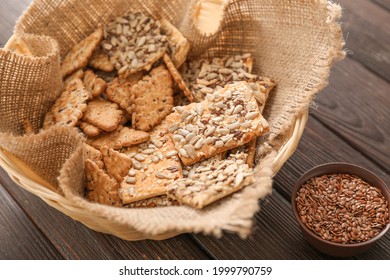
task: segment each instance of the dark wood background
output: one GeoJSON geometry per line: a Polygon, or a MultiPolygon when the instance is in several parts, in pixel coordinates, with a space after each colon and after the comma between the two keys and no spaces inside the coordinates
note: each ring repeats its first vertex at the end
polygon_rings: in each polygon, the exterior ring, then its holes
{"type": "MultiPolygon", "coordinates": [[[[163,241],[153,241],[149,240],[133,242],[125,241],[110,235],[99,233],[91,230],[47,205],[39,198],[32,195],[13,183],[4,170],[0,169],[0,259],[329,259],[331,258],[318,252],[304,241],[297,225],[293,218],[290,203],[292,185],[305,171],[318,164],[335,161],[344,161],[357,164],[369,169],[378,175],[390,186],[390,4],[390,0],[338,0],[344,9],[342,21],[344,34],[349,55],[335,66],[331,74],[329,86],[318,95],[318,108],[311,109],[308,123],[297,150],[283,167],[275,178],[273,195],[261,202],[262,209],[255,217],[255,226],[250,237],[244,240],[235,235],[226,233],[221,239],[203,235],[185,234],[163,241]]],[[[31,0],[0,0],[0,45],[4,45],[11,35],[16,20],[31,0]]],[[[390,235],[389,233],[370,250],[355,259],[390,259],[390,235]]]]}

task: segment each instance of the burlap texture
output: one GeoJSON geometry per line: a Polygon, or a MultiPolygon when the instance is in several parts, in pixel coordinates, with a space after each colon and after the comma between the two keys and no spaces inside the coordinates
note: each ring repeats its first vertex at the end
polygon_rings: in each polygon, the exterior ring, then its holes
{"type": "MultiPolygon", "coordinates": [[[[258,200],[272,192],[272,162],[282,143],[283,136],[288,132],[298,115],[308,107],[314,96],[326,85],[332,63],[344,56],[342,34],[338,21],[341,15],[341,6],[322,0],[243,0],[231,1],[226,5],[217,33],[207,35],[200,33],[194,20],[196,0],[143,0],[139,1],[123,0],[83,0],[36,0],[19,20],[15,29],[16,35],[28,37],[27,43],[37,57],[27,58],[0,50],[1,93],[0,114],[4,121],[0,124],[0,144],[22,159],[47,180],[58,185],[66,197],[76,206],[85,209],[86,215],[105,217],[118,228],[133,228],[150,236],[173,232],[202,232],[220,235],[223,230],[234,231],[245,237],[250,231],[254,214],[258,209],[258,200]],[[26,116],[31,119],[37,132],[43,120],[44,115],[61,89],[59,62],[73,45],[93,31],[98,24],[103,24],[128,11],[141,11],[152,15],[157,18],[168,18],[191,43],[191,58],[220,56],[224,55],[251,52],[254,57],[254,73],[270,77],[277,82],[277,88],[272,94],[266,107],[265,116],[270,123],[271,131],[259,144],[258,148],[255,184],[203,210],[196,210],[185,206],[154,209],[121,209],[89,203],[78,195],[84,184],[83,153],[81,136],[71,129],[57,127],[36,135],[20,137],[22,118],[26,116]],[[17,77],[12,73],[21,73],[17,77]]],[[[100,231],[118,233],[108,227],[100,231]]]]}

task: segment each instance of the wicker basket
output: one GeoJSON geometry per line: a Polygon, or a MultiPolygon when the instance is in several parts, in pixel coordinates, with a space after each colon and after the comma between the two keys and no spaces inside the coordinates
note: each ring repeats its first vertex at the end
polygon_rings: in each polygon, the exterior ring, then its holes
{"type": "MultiPolygon", "coordinates": [[[[176,230],[168,231],[162,234],[147,234],[134,228],[124,225],[116,221],[107,219],[105,215],[100,215],[77,206],[71,201],[53,190],[56,189],[39,176],[24,163],[9,152],[0,147],[0,165],[9,175],[14,182],[35,195],[39,197],[51,206],[75,220],[79,221],[88,227],[99,232],[112,234],[126,240],[131,240],[152,239],[159,240],[169,238],[188,231],[178,231],[176,230]]],[[[293,124],[282,140],[283,144],[277,152],[277,154],[272,164],[273,175],[275,175],[294,152],[298,145],[308,119],[308,108],[296,117],[293,124]]],[[[225,4],[226,0],[207,0],[199,2],[202,3],[196,7],[198,8],[195,14],[199,28],[207,28],[208,31],[213,28],[218,28],[218,19],[215,19],[215,14],[220,14],[225,4]],[[210,15],[214,15],[214,21],[210,21],[210,15]]],[[[22,42],[13,36],[8,42],[5,48],[21,53],[25,52],[22,42]]]]}

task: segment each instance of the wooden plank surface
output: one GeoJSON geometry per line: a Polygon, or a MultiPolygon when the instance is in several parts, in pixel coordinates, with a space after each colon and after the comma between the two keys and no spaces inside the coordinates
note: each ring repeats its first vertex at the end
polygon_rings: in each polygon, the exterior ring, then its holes
{"type": "MultiPolygon", "coordinates": [[[[188,235],[183,235],[163,241],[143,241],[133,242],[125,241],[113,236],[96,232],[75,221],[48,205],[39,198],[24,190],[20,187],[14,184],[2,168],[0,171],[0,182],[12,196],[20,205],[39,229],[63,256],[67,259],[207,259],[209,258],[192,240],[188,235]]],[[[34,236],[28,238],[28,242],[34,242],[34,236]]],[[[20,230],[23,231],[28,229],[24,229],[22,224],[20,230]]],[[[16,238],[15,243],[19,242],[16,238]]]]}
{"type": "Polygon", "coordinates": [[[377,4],[381,7],[387,10],[388,11],[390,11],[390,1],[388,0],[372,0],[373,2],[377,4]]]}
{"type": "Polygon", "coordinates": [[[61,255],[39,229],[33,223],[29,218],[6,191],[3,187],[2,183],[0,183],[0,203],[1,207],[0,216],[0,259],[62,259],[61,255]]]}

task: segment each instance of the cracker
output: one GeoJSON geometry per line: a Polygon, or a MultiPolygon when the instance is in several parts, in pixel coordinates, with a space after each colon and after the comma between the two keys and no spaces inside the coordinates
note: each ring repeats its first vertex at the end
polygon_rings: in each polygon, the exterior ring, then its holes
{"type": "Polygon", "coordinates": [[[122,204],[118,194],[118,186],[117,182],[108,175],[94,162],[88,159],[85,162],[86,188],[87,190],[86,197],[89,201],[112,206],[122,206],[122,204]]]}
{"type": "Polygon", "coordinates": [[[152,130],[150,141],[127,149],[123,152],[133,159],[133,167],[123,181],[120,188],[119,193],[124,204],[150,198],[160,196],[166,193],[166,186],[176,179],[182,177],[182,168],[176,151],[175,151],[173,142],[169,135],[167,128],[163,125],[159,125],[152,130]]]}
{"type": "Polygon", "coordinates": [[[106,82],[102,79],[98,77],[95,73],[90,70],[86,70],[85,73],[83,81],[87,91],[89,92],[90,98],[91,99],[93,99],[99,96],[106,90],[107,86],[106,82]]]}
{"type": "Polygon", "coordinates": [[[168,197],[175,199],[184,204],[196,208],[201,209],[210,204],[220,199],[240,190],[244,187],[249,185],[255,182],[252,169],[244,162],[241,153],[236,155],[232,155],[226,159],[221,160],[216,157],[203,161],[192,166],[187,167],[188,174],[186,178],[179,179],[171,183],[167,188],[168,197]]]}
{"type": "Polygon", "coordinates": [[[118,127],[118,129],[112,132],[108,133],[104,132],[100,135],[98,137],[87,139],[87,143],[92,146],[99,149],[104,146],[115,149],[120,149],[124,147],[128,147],[142,143],[150,139],[150,135],[146,132],[134,130],[127,127],[118,127]]]}
{"type": "Polygon", "coordinates": [[[107,173],[110,177],[115,179],[118,183],[121,183],[123,179],[128,172],[132,166],[132,160],[126,155],[107,147],[108,146],[103,146],[100,150],[103,156],[103,159],[107,173]]]}
{"type": "Polygon", "coordinates": [[[102,99],[97,99],[89,102],[88,107],[82,119],[82,120],[94,125],[103,130],[107,132],[114,131],[118,126],[122,118],[123,112],[118,109],[118,105],[109,101],[102,99]]]}
{"type": "Polygon", "coordinates": [[[22,122],[25,135],[26,134],[34,134],[34,130],[33,126],[31,122],[28,118],[24,118],[22,122]]]}
{"type": "Polygon", "coordinates": [[[132,127],[138,130],[148,131],[161,122],[166,116],[172,112],[173,104],[172,77],[164,66],[160,66],[153,69],[148,76],[146,76],[131,89],[134,96],[134,109],[132,119],[133,120],[132,127]]]}
{"type": "Polygon", "coordinates": [[[81,130],[89,137],[95,137],[99,135],[102,131],[101,129],[96,126],[89,123],[88,122],[80,121],[78,125],[81,130]]]}
{"type": "Polygon", "coordinates": [[[144,70],[149,71],[154,63],[162,57],[166,50],[168,43],[167,36],[161,34],[160,25],[159,21],[140,13],[130,13],[122,17],[117,18],[106,26],[104,34],[104,39],[101,43],[102,49],[110,56],[110,60],[114,66],[118,70],[118,74],[129,74],[144,70]]]}
{"type": "Polygon", "coordinates": [[[268,94],[276,84],[270,79],[265,77],[261,77],[257,75],[251,74],[253,61],[249,53],[243,55],[227,56],[220,58],[214,58],[210,61],[203,61],[201,64],[201,68],[195,80],[191,76],[190,89],[195,99],[197,102],[204,100],[206,95],[222,88],[229,84],[244,81],[248,82],[253,87],[255,96],[260,96],[264,93],[256,91],[267,89],[268,94]]]}
{"type": "Polygon", "coordinates": [[[82,80],[83,80],[84,76],[84,74],[85,74],[83,69],[80,69],[76,71],[67,77],[65,78],[64,82],[64,86],[66,86],[76,78],[78,78],[82,80]]]}
{"type": "Polygon", "coordinates": [[[94,162],[98,165],[99,168],[103,169],[104,167],[103,156],[101,152],[93,147],[85,143],[84,144],[85,154],[85,158],[90,160],[94,162]]]}
{"type": "Polygon", "coordinates": [[[128,204],[125,204],[124,207],[129,208],[151,208],[160,207],[175,206],[179,206],[180,204],[178,201],[165,195],[161,195],[163,196],[154,197],[138,201],[133,202],[128,204]]]}
{"type": "Polygon", "coordinates": [[[56,123],[65,124],[71,126],[76,126],[77,122],[82,118],[83,114],[87,109],[87,105],[86,102],[88,98],[88,94],[82,82],[79,78],[75,78],[72,82],[70,82],[60,96],[56,101],[51,109],[53,113],[54,119],[56,123]]]}
{"type": "Polygon", "coordinates": [[[122,83],[121,84],[119,78],[115,78],[111,83],[110,82],[107,88],[106,95],[109,100],[119,105],[120,108],[125,110],[129,115],[133,112],[131,110],[132,100],[131,86],[128,82],[122,83]]]}
{"type": "Polygon", "coordinates": [[[189,52],[190,47],[190,43],[188,41],[169,21],[165,19],[160,19],[162,33],[167,35],[169,44],[168,47],[168,51],[170,52],[170,56],[176,68],[178,68],[185,62],[189,52]]]}
{"type": "Polygon", "coordinates": [[[61,68],[60,70],[63,78],[79,69],[83,68],[88,65],[88,61],[96,47],[98,46],[103,37],[103,30],[100,28],[98,28],[87,37],[79,42],[75,45],[73,47],[65,57],[61,64],[61,68]]]}
{"type": "Polygon", "coordinates": [[[178,86],[183,92],[190,102],[194,102],[194,98],[191,93],[189,89],[187,88],[186,84],[178,71],[175,66],[168,54],[164,54],[163,58],[164,62],[172,77],[174,79],[178,86]]]}
{"type": "Polygon", "coordinates": [[[223,152],[245,144],[258,136],[263,134],[269,130],[269,124],[263,117],[260,112],[251,87],[245,82],[242,82],[229,85],[213,94],[208,94],[208,99],[199,103],[192,103],[183,107],[175,107],[175,112],[171,114],[167,117],[167,122],[171,124],[169,129],[171,133],[180,157],[184,165],[190,165],[223,152]]]}
{"type": "Polygon", "coordinates": [[[106,72],[112,72],[115,70],[114,66],[111,62],[109,56],[100,48],[102,47],[97,47],[94,51],[88,62],[88,66],[89,66],[97,70],[100,70],[106,72]]]}

